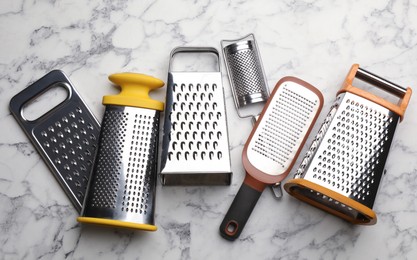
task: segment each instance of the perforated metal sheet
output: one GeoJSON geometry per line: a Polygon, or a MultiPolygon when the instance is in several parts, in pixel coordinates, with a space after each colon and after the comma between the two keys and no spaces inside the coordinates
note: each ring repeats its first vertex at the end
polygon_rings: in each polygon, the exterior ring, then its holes
{"type": "Polygon", "coordinates": [[[317,110],[320,105],[320,101],[316,94],[303,86],[291,81],[285,81],[278,89],[272,98],[248,146],[247,156],[252,165],[259,170],[270,175],[279,175],[285,172],[293,161],[298,150],[308,130],[316,115],[317,110]]]}
{"type": "Polygon", "coordinates": [[[50,120],[45,122],[34,128],[33,135],[36,137],[44,152],[56,169],[65,180],[66,184],[71,188],[71,191],[76,197],[81,209],[81,205],[84,199],[97,145],[100,128],[96,123],[91,121],[91,115],[81,107],[77,106],[72,111],[58,112],[50,120]]]}
{"type": "Polygon", "coordinates": [[[229,45],[224,48],[225,60],[231,80],[232,87],[235,92],[238,107],[242,107],[250,103],[263,102],[268,98],[269,94],[260,59],[254,41],[248,40],[229,45]]]}
{"type": "Polygon", "coordinates": [[[50,72],[40,79],[29,86],[13,97],[10,103],[10,109],[12,113],[58,181],[77,210],[80,211],[83,203],[92,167],[100,129],[100,125],[79,95],[67,77],[62,71],[55,70],[50,72]],[[62,88],[66,90],[67,96],[65,100],[37,119],[31,120],[24,118],[23,113],[24,105],[47,91],[54,91],[54,88],[62,88]]]}
{"type": "Polygon", "coordinates": [[[168,85],[164,132],[161,172],[164,184],[230,184],[231,174],[225,107],[221,77],[219,72],[200,72],[196,73],[180,72],[170,73],[172,80],[168,85]],[[189,180],[185,178],[195,178],[189,180]],[[208,176],[213,173],[212,177],[208,176]]]}
{"type": "Polygon", "coordinates": [[[156,181],[156,171],[159,122],[159,112],[154,110],[140,108],[112,106],[107,105],[105,112],[96,161],[92,176],[92,180],[83,215],[85,217],[97,217],[115,219],[140,223],[153,224],[153,217],[154,197],[156,181]]]}
{"type": "MultiPolygon", "coordinates": [[[[351,93],[345,93],[339,95],[302,163],[297,171],[295,178],[303,178],[330,189],[372,208],[379,185],[384,173],[384,169],[396,126],[400,117],[383,107],[351,93]]],[[[344,208],[340,203],[326,197],[327,202],[333,203],[339,207],[344,208]]],[[[320,193],[315,195],[322,200],[320,193]]]]}
{"type": "Polygon", "coordinates": [[[223,155],[221,150],[218,149],[223,133],[218,129],[219,121],[224,119],[225,115],[218,107],[220,105],[214,100],[214,94],[217,89],[217,84],[203,84],[198,83],[196,84],[180,85],[174,84],[172,93],[176,96],[176,100],[173,104],[172,111],[168,114],[169,119],[172,123],[172,130],[170,134],[171,146],[168,155],[168,160],[172,160],[177,159],[178,161],[185,160],[210,160],[221,159],[223,155]]]}

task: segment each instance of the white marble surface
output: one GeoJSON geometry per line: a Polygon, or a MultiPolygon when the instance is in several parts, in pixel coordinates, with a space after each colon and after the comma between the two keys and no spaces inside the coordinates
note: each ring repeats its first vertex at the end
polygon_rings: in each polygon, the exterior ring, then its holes
{"type": "MultiPolygon", "coordinates": [[[[162,187],[158,182],[156,206],[156,224],[160,227],[156,233],[149,233],[79,225],[76,221],[77,213],[49,171],[8,110],[8,104],[11,97],[52,69],[62,69],[67,73],[96,116],[101,119],[103,113],[102,96],[116,91],[107,80],[107,74],[124,71],[141,72],[166,80],[167,76],[169,52],[176,46],[185,45],[220,47],[220,40],[237,38],[253,32],[258,42],[270,87],[284,76],[293,75],[312,83],[324,93],[325,106],[318,122],[320,124],[352,63],[358,63],[373,72],[401,85],[417,88],[417,4],[414,0],[372,1],[335,1],[327,0],[287,1],[82,1],[2,0],[0,4],[0,193],[0,259],[60,259],[64,258],[107,259],[362,259],[417,259],[417,180],[417,116],[417,98],[413,97],[403,122],[399,126],[388,163],[387,174],[374,207],[378,217],[378,224],[368,227],[354,226],[285,195],[281,201],[275,201],[268,189],[264,192],[240,238],[232,243],[221,238],[217,229],[243,179],[244,173],[240,159],[243,146],[251,128],[250,122],[237,118],[223,64],[223,81],[225,89],[232,164],[234,175],[232,185],[225,187],[162,187]]],[[[163,100],[164,88],[156,96],[163,100]]]]}

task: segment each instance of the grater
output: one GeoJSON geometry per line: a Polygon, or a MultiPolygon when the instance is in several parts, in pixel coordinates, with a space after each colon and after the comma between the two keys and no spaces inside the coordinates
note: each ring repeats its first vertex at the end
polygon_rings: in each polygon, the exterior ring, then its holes
{"type": "Polygon", "coordinates": [[[296,160],[322,108],[323,98],[321,93],[310,84],[294,77],[285,77],[278,82],[257,121],[245,145],[242,156],[242,162],[247,174],[241,187],[220,226],[220,233],[225,239],[234,240],[240,235],[250,215],[266,185],[281,182],[288,174],[296,160]]]}
{"type": "Polygon", "coordinates": [[[230,185],[232,174],[231,170],[224,96],[221,77],[218,52],[215,48],[207,47],[177,47],[171,53],[168,80],[166,109],[164,127],[164,132],[161,159],[161,179],[163,185],[230,185]],[[218,71],[210,72],[183,72],[173,71],[172,63],[175,55],[180,54],[185,55],[200,53],[201,54],[214,54],[217,61],[218,71]]]}
{"type": "MultiPolygon", "coordinates": [[[[250,34],[242,38],[235,40],[225,40],[221,41],[222,49],[233,97],[238,116],[242,118],[251,117],[252,119],[252,124],[254,124],[258,118],[258,114],[262,109],[270,94],[265,75],[257,43],[253,34],[250,34]],[[242,112],[248,115],[241,115],[242,112]]],[[[281,183],[276,183],[271,185],[271,189],[276,199],[277,198],[281,198],[282,194],[281,183]]]]}
{"type": "Polygon", "coordinates": [[[56,178],[76,209],[80,212],[84,198],[92,166],[97,145],[100,126],[97,120],[86,105],[66,75],[61,70],[53,70],[37,81],[13,97],[10,102],[10,110],[24,131],[56,178]],[[59,87],[65,89],[67,94],[67,98],[45,114],[34,120],[29,120],[25,118],[23,113],[25,106],[38,97],[48,91],[52,91],[59,87]]]}
{"type": "Polygon", "coordinates": [[[297,198],[353,223],[370,225],[376,223],[376,213],[372,210],[381,180],[385,173],[385,166],[396,127],[403,117],[411,95],[411,88],[405,89],[365,70],[354,64],[349,72],[341,90],[339,90],[337,97],[304,159],[295,174],[294,179],[289,180],[284,187],[289,193],[297,198]],[[373,94],[352,86],[352,82],[355,77],[382,89],[400,98],[399,105],[393,104],[373,94]]]}
{"type": "Polygon", "coordinates": [[[257,44],[253,34],[250,34],[242,38],[235,40],[225,40],[221,41],[222,49],[234,101],[238,115],[242,118],[250,116],[254,117],[256,115],[242,115],[240,111],[244,108],[257,103],[265,103],[269,96],[269,90],[257,44]]]}
{"type": "Polygon", "coordinates": [[[160,80],[143,74],[127,73],[109,75],[109,80],[120,86],[121,90],[120,94],[112,96],[103,96],[103,103],[106,107],[102,123],[102,128],[99,139],[98,149],[85,202],[81,215],[77,220],[81,222],[154,231],[158,228],[154,224],[154,218],[157,154],[159,126],[159,115],[163,108],[163,103],[152,99],[148,95],[150,90],[162,87],[164,83],[160,80]]]}

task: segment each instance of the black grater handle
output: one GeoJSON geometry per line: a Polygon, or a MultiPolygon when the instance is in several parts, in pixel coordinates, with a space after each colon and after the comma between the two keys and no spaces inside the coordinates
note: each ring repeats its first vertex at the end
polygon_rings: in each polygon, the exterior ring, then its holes
{"type": "Polygon", "coordinates": [[[21,126],[26,129],[30,129],[37,125],[42,118],[43,117],[50,113],[65,102],[75,97],[71,94],[74,90],[70,87],[71,83],[65,74],[60,70],[53,70],[33,84],[24,89],[12,98],[9,105],[10,110],[17,119],[21,126]],[[68,94],[66,99],[36,120],[30,121],[23,117],[22,110],[25,104],[27,104],[30,100],[34,99],[42,94],[52,87],[58,83],[63,83],[62,86],[67,90],[68,94]]]}
{"type": "Polygon", "coordinates": [[[220,226],[220,233],[222,237],[228,240],[233,241],[238,238],[241,233],[253,210],[258,200],[262,193],[255,189],[244,183],[243,183],[240,188],[233,201],[220,226]]]}

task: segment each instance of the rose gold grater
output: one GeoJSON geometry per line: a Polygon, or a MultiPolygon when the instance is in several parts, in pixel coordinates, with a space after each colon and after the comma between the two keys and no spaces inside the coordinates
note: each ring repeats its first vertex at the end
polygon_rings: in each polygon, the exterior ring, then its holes
{"type": "Polygon", "coordinates": [[[65,74],[59,70],[55,70],[50,72],[40,79],[13,97],[10,102],[10,110],[60,184],[63,189],[77,210],[81,211],[82,204],[84,199],[97,145],[100,126],[97,120],[88,108],[65,74]],[[65,89],[67,94],[67,98],[51,110],[40,117],[32,121],[25,118],[23,112],[25,105],[39,96],[48,91],[52,91],[59,87],[65,89]]]}
{"type": "Polygon", "coordinates": [[[353,223],[370,225],[376,223],[376,215],[372,208],[383,176],[385,172],[385,166],[393,139],[396,127],[403,117],[411,96],[411,88],[405,89],[365,70],[354,64],[349,72],[341,90],[339,90],[336,100],[295,175],[293,179],[288,181],[284,187],[289,193],[297,198],[353,223]],[[382,89],[400,98],[399,104],[396,105],[370,93],[351,85],[355,77],[382,89]]]}
{"type": "Polygon", "coordinates": [[[163,185],[230,185],[232,174],[230,160],[228,136],[224,96],[220,70],[219,57],[218,51],[214,48],[208,47],[177,47],[171,53],[167,91],[165,121],[161,160],[161,179],[163,185]],[[208,60],[214,56],[217,63],[217,71],[202,71],[192,72],[175,70],[172,65],[174,59],[179,53],[184,58],[194,58],[196,53],[208,60]]]}
{"type": "Polygon", "coordinates": [[[242,155],[242,162],[247,174],[244,181],[223,220],[220,226],[220,233],[225,239],[234,240],[240,235],[265,186],[282,181],[288,174],[292,168],[316,120],[322,108],[323,97],[319,90],[306,82],[294,77],[285,77],[277,83],[246,143],[242,155]]]}
{"type": "Polygon", "coordinates": [[[157,172],[157,154],[159,130],[159,115],[163,108],[163,103],[149,98],[149,91],[161,87],[165,84],[160,80],[143,74],[127,73],[109,75],[110,80],[121,87],[121,92],[117,95],[103,97],[103,103],[106,107],[99,139],[98,149],[85,202],[81,215],[77,220],[81,222],[154,231],[158,228],[154,224],[155,191],[157,172]]]}

